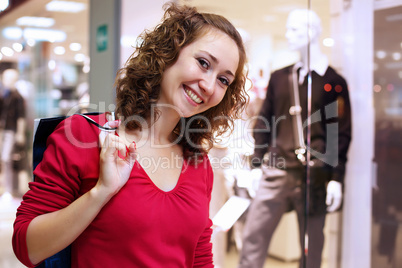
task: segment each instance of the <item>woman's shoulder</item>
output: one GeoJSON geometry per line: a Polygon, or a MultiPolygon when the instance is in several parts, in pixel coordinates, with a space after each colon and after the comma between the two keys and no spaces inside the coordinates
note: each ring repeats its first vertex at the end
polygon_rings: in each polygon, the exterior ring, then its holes
{"type": "Polygon", "coordinates": [[[71,143],[81,147],[84,145],[91,145],[97,147],[98,136],[100,131],[99,127],[96,125],[104,125],[106,121],[106,115],[98,113],[96,114],[76,114],[69,116],[59,124],[56,128],[54,132],[51,136],[55,136],[66,139],[71,143]]]}
{"type": "Polygon", "coordinates": [[[211,162],[209,157],[207,153],[200,155],[198,158],[188,163],[194,170],[200,172],[197,174],[202,174],[202,176],[206,176],[208,178],[213,177],[213,170],[211,162]]]}

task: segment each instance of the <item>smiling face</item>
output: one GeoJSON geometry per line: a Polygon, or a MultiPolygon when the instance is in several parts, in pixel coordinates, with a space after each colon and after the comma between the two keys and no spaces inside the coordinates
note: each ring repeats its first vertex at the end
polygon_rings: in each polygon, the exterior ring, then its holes
{"type": "Polygon", "coordinates": [[[196,40],[182,49],[178,57],[177,61],[166,69],[162,76],[160,97],[157,104],[172,105],[179,111],[181,117],[188,117],[205,111],[219,104],[223,98],[229,85],[233,82],[239,62],[239,51],[235,42],[226,34],[218,30],[213,29],[208,31],[196,40]]]}

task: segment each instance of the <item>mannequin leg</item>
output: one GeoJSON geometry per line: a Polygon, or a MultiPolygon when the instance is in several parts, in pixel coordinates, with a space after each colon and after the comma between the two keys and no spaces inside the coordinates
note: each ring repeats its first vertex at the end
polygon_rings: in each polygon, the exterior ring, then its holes
{"type": "Polygon", "coordinates": [[[15,134],[13,131],[6,131],[8,130],[4,131],[3,132],[2,150],[1,153],[1,165],[2,165],[1,169],[3,181],[4,193],[10,193],[10,195],[13,191],[13,174],[12,161],[11,157],[14,144],[15,134]]]}
{"type": "MultiPolygon", "coordinates": [[[[320,268],[322,259],[322,251],[324,244],[324,235],[323,231],[325,223],[326,213],[318,213],[313,215],[309,215],[307,219],[308,248],[307,261],[305,266],[303,256],[301,257],[299,267],[302,268],[320,268]]],[[[292,200],[298,217],[300,237],[300,242],[301,248],[303,248],[304,234],[305,214],[305,210],[304,193],[301,188],[297,189],[295,188],[294,194],[292,200]]],[[[301,181],[304,173],[300,172],[299,174],[295,174],[294,178],[297,181],[301,181]]]]}
{"type": "Polygon", "coordinates": [[[286,177],[281,177],[276,179],[268,181],[266,180],[261,180],[255,199],[253,200],[246,217],[246,221],[243,233],[243,243],[240,257],[239,268],[262,268],[266,259],[268,248],[273,234],[279,222],[287,207],[286,191],[287,181],[286,177]]]}
{"type": "Polygon", "coordinates": [[[317,268],[321,267],[322,255],[322,251],[324,244],[324,235],[323,231],[325,223],[325,214],[310,216],[308,220],[308,225],[309,245],[309,249],[307,261],[307,267],[317,268]]]}

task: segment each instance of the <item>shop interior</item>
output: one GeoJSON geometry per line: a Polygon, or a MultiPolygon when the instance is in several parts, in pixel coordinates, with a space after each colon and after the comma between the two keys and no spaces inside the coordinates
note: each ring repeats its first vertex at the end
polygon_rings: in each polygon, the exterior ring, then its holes
{"type": "MultiPolygon", "coordinates": [[[[400,176],[402,156],[402,120],[402,37],[402,0],[373,0],[370,5],[372,18],[367,18],[371,33],[356,32],[348,35],[340,29],[349,21],[341,21],[341,13],[353,8],[357,1],[350,0],[311,1],[295,0],[256,0],[244,1],[222,0],[178,0],[179,3],[196,6],[201,11],[218,13],[230,19],[242,35],[249,59],[250,96],[255,100],[254,113],[258,112],[259,102],[265,97],[267,85],[272,72],[298,61],[299,55],[288,47],[285,35],[287,15],[294,9],[311,9],[319,15],[322,25],[321,48],[328,58],[330,64],[350,82],[356,123],[360,120],[369,120],[372,127],[366,130],[358,123],[354,129],[353,143],[361,137],[367,143],[362,145],[374,155],[369,164],[368,193],[361,201],[369,206],[369,233],[366,258],[371,267],[402,267],[402,256],[396,253],[402,251],[402,199],[399,193],[402,186],[400,176]],[[360,52],[366,58],[361,69],[368,68],[371,75],[367,81],[355,80],[351,73],[346,59],[360,56],[349,50],[349,45],[366,36],[370,38],[360,52]],[[365,110],[358,106],[362,103],[369,107],[371,116],[365,117],[365,110]],[[360,83],[361,89],[352,87],[360,83]]],[[[25,100],[27,112],[27,139],[32,140],[34,118],[65,115],[73,111],[85,111],[91,100],[91,93],[89,81],[90,67],[90,6],[93,1],[85,0],[64,1],[48,0],[16,1],[15,7],[10,12],[6,9],[0,13],[0,76],[5,69],[14,68],[19,71],[19,91],[25,100]],[[62,2],[71,4],[63,7],[62,2]]],[[[298,237],[296,215],[290,211],[283,218],[270,246],[265,267],[296,268],[302,252],[297,242],[298,237]]],[[[341,211],[328,214],[325,229],[326,238],[323,253],[323,268],[348,267],[347,254],[344,240],[348,237],[347,222],[348,214],[341,211]]],[[[22,267],[14,257],[10,243],[13,218],[18,201],[9,206],[0,208],[0,267],[22,267]]],[[[220,239],[221,252],[215,253],[222,268],[236,267],[238,259],[239,235],[234,227],[220,239]]],[[[136,41],[137,29],[128,25],[123,19],[120,46],[122,66],[136,41]]],[[[26,167],[20,170],[17,188],[20,194],[27,190],[27,182],[32,178],[28,152],[26,167]]],[[[230,194],[225,181],[220,188],[223,193],[217,207],[223,206],[230,194]]],[[[123,8],[146,4],[141,1],[121,0],[123,8]]],[[[345,178],[354,182],[367,179],[356,176],[357,171],[352,172],[345,178]]],[[[359,147],[354,147],[348,157],[357,158],[359,147]]],[[[162,6],[164,1],[152,0],[153,4],[162,6]]],[[[349,165],[356,165],[360,161],[352,161],[349,165]]],[[[151,21],[149,27],[158,22],[151,21]]],[[[356,218],[354,222],[363,220],[356,218]]]]}

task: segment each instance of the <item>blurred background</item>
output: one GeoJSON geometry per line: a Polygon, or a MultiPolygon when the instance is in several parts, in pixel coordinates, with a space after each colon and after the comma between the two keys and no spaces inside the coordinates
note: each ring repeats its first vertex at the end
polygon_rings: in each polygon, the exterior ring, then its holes
{"type": "MultiPolygon", "coordinates": [[[[299,8],[308,8],[316,12],[322,20],[322,51],[328,56],[331,66],[344,76],[349,86],[353,117],[353,138],[349,153],[343,210],[327,216],[323,267],[402,267],[402,255],[395,254],[402,251],[402,177],[402,29],[402,0],[247,0],[177,0],[176,2],[198,7],[200,11],[222,14],[234,23],[243,37],[249,58],[249,77],[251,82],[248,87],[252,101],[250,109],[258,110],[258,105],[264,97],[271,72],[298,61],[298,54],[288,48],[285,36],[287,17],[290,11],[299,8]]],[[[72,114],[77,112],[113,110],[113,83],[117,69],[123,65],[132,52],[140,33],[155,26],[163,15],[163,0],[81,0],[69,1],[47,0],[0,0],[0,89],[2,93],[2,72],[10,68],[18,70],[19,76],[17,88],[25,103],[26,137],[26,146],[15,153],[13,158],[15,171],[12,196],[0,199],[0,267],[22,267],[15,258],[11,246],[12,224],[22,195],[27,189],[27,184],[32,178],[31,155],[34,118],[72,114]]],[[[291,211],[283,217],[267,254],[267,267],[298,267],[297,260],[300,256],[296,217],[291,211]]],[[[239,243],[234,229],[219,235],[214,246],[217,267],[237,267],[239,243]]],[[[212,217],[232,193],[233,185],[227,170],[217,169],[215,193],[211,206],[212,217]]],[[[212,153],[217,155],[226,149],[218,146],[212,153]]]]}

